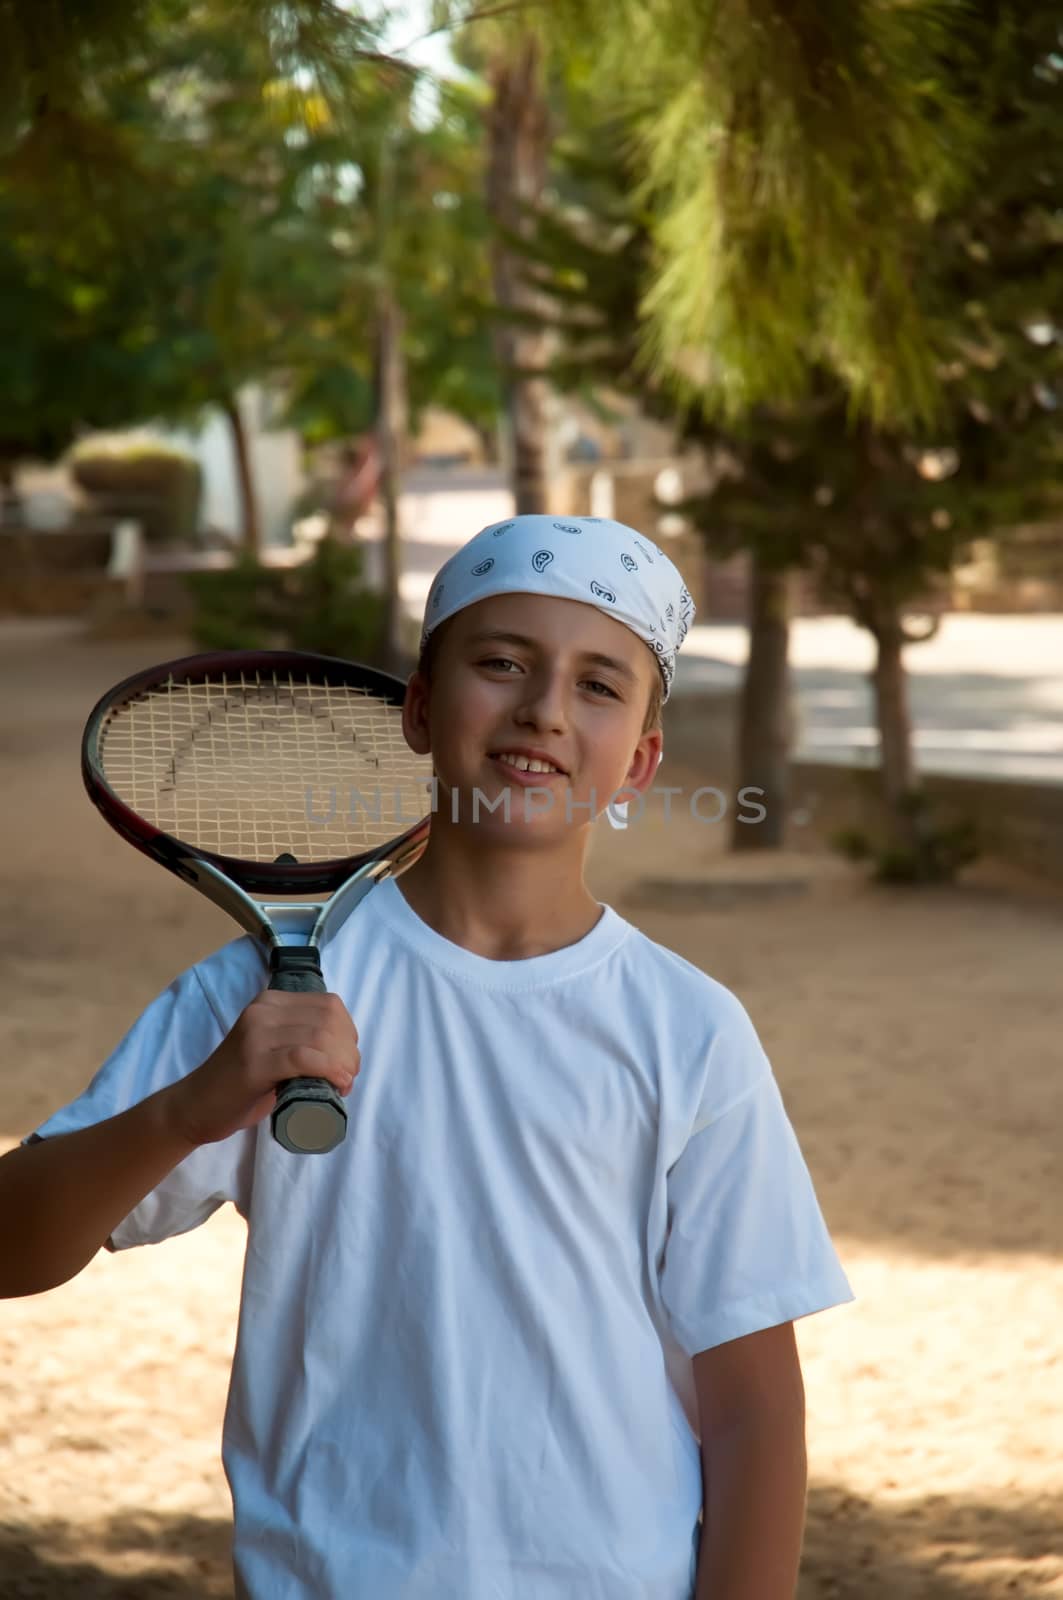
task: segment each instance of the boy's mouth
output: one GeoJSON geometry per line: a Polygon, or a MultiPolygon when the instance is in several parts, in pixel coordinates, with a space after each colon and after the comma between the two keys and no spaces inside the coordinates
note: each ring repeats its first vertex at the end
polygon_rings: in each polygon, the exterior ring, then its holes
{"type": "Polygon", "coordinates": [[[514,775],[523,780],[544,780],[557,777],[568,776],[566,772],[553,758],[541,753],[503,750],[489,753],[489,758],[497,764],[505,771],[514,775]]]}

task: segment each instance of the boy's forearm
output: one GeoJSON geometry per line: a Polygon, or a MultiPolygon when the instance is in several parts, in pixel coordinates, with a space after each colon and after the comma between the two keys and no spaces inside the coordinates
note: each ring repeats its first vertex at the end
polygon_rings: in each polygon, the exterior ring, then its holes
{"type": "Polygon", "coordinates": [[[169,1091],[164,1089],[121,1114],[88,1128],[14,1149],[0,1159],[0,1298],[14,1298],[42,1292],[70,1280],[99,1252],[115,1226],[195,1148],[171,1123],[169,1091]]]}
{"type": "Polygon", "coordinates": [[[805,1522],[807,1486],[807,1461],[803,1407],[782,1415],[751,1418],[702,1444],[705,1490],[695,1600],[792,1600],[796,1590],[805,1522]]]}

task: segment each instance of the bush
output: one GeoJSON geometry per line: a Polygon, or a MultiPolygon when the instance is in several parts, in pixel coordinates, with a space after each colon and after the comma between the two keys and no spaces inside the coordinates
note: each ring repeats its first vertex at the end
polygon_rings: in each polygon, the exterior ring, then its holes
{"type": "Polygon", "coordinates": [[[362,554],[359,548],[324,537],[308,561],[295,568],[268,567],[244,552],[231,569],[189,575],[186,580],[195,608],[191,624],[192,636],[203,649],[298,649],[371,664],[378,649],[383,620],[383,597],[364,587],[362,554]]]}
{"type": "Polygon", "coordinates": [[[873,862],[873,882],[903,885],[952,882],[962,868],[978,859],[981,849],[976,824],[967,817],[946,817],[934,811],[932,802],[924,791],[911,791],[902,802],[902,813],[912,819],[915,843],[907,846],[872,836],[864,830],[848,827],[837,830],[830,838],[830,845],[849,860],[873,862]]]}
{"type": "Polygon", "coordinates": [[[847,859],[853,861],[867,860],[873,849],[870,839],[862,830],[851,827],[845,827],[835,831],[830,837],[829,842],[832,848],[847,859]]]}
{"type": "Polygon", "coordinates": [[[133,517],[140,522],[146,540],[153,544],[192,543],[198,536],[202,493],[202,472],[198,462],[187,454],[157,442],[90,442],[75,449],[68,461],[71,477],[92,500],[95,510],[116,518],[133,517]]]}

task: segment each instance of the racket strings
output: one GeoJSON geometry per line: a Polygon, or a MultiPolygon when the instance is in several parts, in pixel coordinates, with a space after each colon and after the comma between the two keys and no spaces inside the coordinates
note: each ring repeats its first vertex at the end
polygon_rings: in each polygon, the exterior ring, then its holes
{"type": "Polygon", "coordinates": [[[353,685],[299,679],[290,674],[243,673],[190,683],[173,681],[146,691],[112,710],[100,734],[100,759],[106,781],[120,800],[156,827],[197,848],[249,861],[271,862],[284,852],[305,863],[355,856],[390,841],[429,813],[431,763],[408,749],[402,729],[400,707],[353,685]]]}

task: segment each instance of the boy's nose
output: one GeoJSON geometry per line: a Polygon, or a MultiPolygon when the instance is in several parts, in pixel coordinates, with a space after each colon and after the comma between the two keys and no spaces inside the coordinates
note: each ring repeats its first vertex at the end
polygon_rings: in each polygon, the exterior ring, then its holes
{"type": "Polygon", "coordinates": [[[517,718],[522,726],[533,726],[554,731],[563,730],[567,723],[564,690],[560,680],[550,679],[529,685],[517,718]]]}

